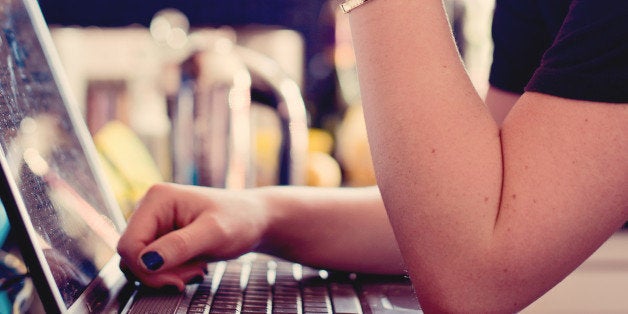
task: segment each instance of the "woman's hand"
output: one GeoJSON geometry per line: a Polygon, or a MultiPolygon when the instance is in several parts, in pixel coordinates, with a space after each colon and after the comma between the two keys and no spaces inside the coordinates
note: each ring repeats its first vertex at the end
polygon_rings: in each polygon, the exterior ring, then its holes
{"type": "Polygon", "coordinates": [[[121,257],[121,269],[126,272],[130,271],[136,277],[145,284],[152,287],[173,286],[180,290],[184,289],[185,284],[204,274],[208,261],[233,258],[250,251],[258,245],[268,226],[268,215],[263,203],[246,190],[233,191],[201,187],[170,184],[158,184],[151,188],[142,200],[130,219],[126,230],[118,243],[118,251],[121,257]]]}

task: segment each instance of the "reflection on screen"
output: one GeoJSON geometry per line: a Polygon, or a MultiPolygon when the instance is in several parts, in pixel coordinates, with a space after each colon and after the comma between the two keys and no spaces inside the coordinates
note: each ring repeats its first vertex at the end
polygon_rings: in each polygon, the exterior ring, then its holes
{"type": "Polygon", "coordinates": [[[0,0],[0,144],[10,169],[5,169],[16,183],[35,230],[38,244],[41,248],[66,305],[71,305],[103,266],[113,256],[119,234],[111,220],[107,206],[67,112],[64,103],[23,3],[16,0],[0,0]]]}

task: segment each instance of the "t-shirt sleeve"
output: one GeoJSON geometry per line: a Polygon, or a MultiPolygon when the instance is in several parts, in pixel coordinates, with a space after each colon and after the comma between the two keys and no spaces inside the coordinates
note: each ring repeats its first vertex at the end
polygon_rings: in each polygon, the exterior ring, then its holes
{"type": "Polygon", "coordinates": [[[541,2],[514,0],[497,0],[493,14],[492,35],[494,47],[493,52],[493,59],[490,71],[489,81],[491,85],[503,90],[519,94],[523,93],[526,85],[539,65],[542,55],[552,43],[567,13],[571,0],[554,0],[541,2]]]}
{"type": "Polygon", "coordinates": [[[519,94],[523,93],[523,89],[534,72],[544,51],[551,43],[551,39],[547,35],[540,22],[538,12],[533,8],[518,1],[503,1],[497,1],[493,17],[493,24],[492,31],[494,48],[493,49],[493,61],[489,78],[491,85],[503,90],[519,94]]]}
{"type": "Polygon", "coordinates": [[[544,93],[566,98],[604,102],[623,103],[628,103],[628,0],[574,0],[559,32],[550,48],[544,54],[540,64],[524,90],[544,93]]]}

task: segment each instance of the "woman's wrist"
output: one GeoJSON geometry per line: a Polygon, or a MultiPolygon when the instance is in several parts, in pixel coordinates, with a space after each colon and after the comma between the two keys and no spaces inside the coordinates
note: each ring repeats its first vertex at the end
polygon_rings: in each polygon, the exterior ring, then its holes
{"type": "Polygon", "coordinates": [[[281,241],[282,237],[278,231],[281,230],[284,224],[286,212],[285,208],[278,199],[277,194],[277,187],[260,187],[248,190],[251,194],[252,198],[264,217],[265,221],[264,228],[258,246],[254,249],[256,252],[274,255],[278,255],[283,250],[279,249],[286,244],[281,241]]]}

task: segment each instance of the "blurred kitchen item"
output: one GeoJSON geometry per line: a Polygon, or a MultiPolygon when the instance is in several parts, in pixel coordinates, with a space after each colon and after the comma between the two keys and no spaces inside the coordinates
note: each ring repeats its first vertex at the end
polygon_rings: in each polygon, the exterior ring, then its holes
{"type": "Polygon", "coordinates": [[[332,134],[328,131],[323,129],[315,128],[310,128],[308,132],[309,147],[308,151],[324,152],[322,153],[332,154],[334,149],[334,139],[332,134]]]}
{"type": "Polygon", "coordinates": [[[176,92],[175,96],[169,96],[169,115],[172,122],[173,167],[175,181],[181,183],[237,188],[276,184],[305,184],[307,149],[307,115],[299,86],[276,61],[257,51],[236,44],[236,31],[227,29],[193,31],[189,38],[192,55],[181,64],[179,86],[168,89],[176,92]]]}
{"type": "Polygon", "coordinates": [[[284,71],[286,76],[293,80],[299,87],[302,90],[304,86],[304,67],[305,45],[303,37],[297,32],[292,30],[271,26],[254,25],[243,27],[237,29],[237,34],[236,43],[240,46],[253,50],[266,56],[275,61],[280,68],[284,71]]]}
{"type": "Polygon", "coordinates": [[[254,50],[236,45],[235,50],[251,74],[253,90],[268,94],[273,101],[267,104],[275,109],[281,121],[281,128],[283,141],[278,162],[280,166],[279,184],[302,185],[306,184],[306,170],[308,143],[308,118],[304,101],[298,84],[272,59],[254,50]]]}
{"type": "MultiPolygon", "coordinates": [[[[299,67],[283,69],[301,86],[312,121],[319,121],[315,116],[317,112],[323,114],[334,110],[336,84],[333,69],[333,62],[320,62],[329,59],[329,48],[333,46],[333,24],[328,15],[329,7],[337,7],[336,2],[328,0],[282,0],[266,1],[252,0],[230,1],[172,1],[168,0],[146,1],[111,0],[94,0],[85,2],[73,0],[39,0],[43,13],[50,25],[113,28],[134,27],[138,26],[149,27],[155,19],[156,13],[163,10],[169,13],[177,9],[175,14],[161,14],[171,26],[173,36],[166,35],[170,42],[180,42],[181,30],[185,31],[185,27],[180,26],[180,15],[185,17],[183,26],[188,25],[191,30],[208,27],[216,28],[226,26],[238,29],[238,44],[257,50],[278,61],[282,67],[286,64],[295,64],[299,67]],[[280,32],[279,37],[286,38],[298,35],[303,45],[303,51],[293,54],[295,50],[294,43],[281,39],[280,45],[274,32],[267,32],[268,28],[275,28],[280,32]],[[246,34],[242,33],[242,28],[263,29],[264,34],[259,34],[255,29],[254,41],[261,43],[249,46],[246,34]],[[296,76],[296,72],[302,72],[302,79],[296,76]],[[274,51],[280,52],[282,57],[278,58],[274,51]],[[298,65],[296,58],[303,59],[298,65]],[[292,31],[293,35],[283,35],[292,31]]],[[[158,25],[165,25],[161,21],[158,25]]],[[[171,33],[167,31],[162,34],[171,33]]]]}
{"type": "Polygon", "coordinates": [[[129,112],[128,89],[124,80],[114,79],[110,80],[89,80],[87,88],[87,98],[85,114],[89,131],[93,136],[99,129],[112,120],[118,120],[128,124],[129,122],[129,112]]]}
{"type": "MultiPolygon", "coordinates": [[[[235,29],[225,27],[214,29],[205,28],[192,31],[187,38],[187,48],[191,53],[180,69],[180,82],[175,83],[170,79],[165,89],[169,95],[168,113],[173,125],[172,137],[174,180],[178,182],[223,187],[245,187],[278,184],[304,184],[307,143],[307,116],[301,92],[304,45],[302,37],[295,31],[268,26],[252,25],[235,29]],[[235,99],[221,96],[219,91],[232,88],[242,96],[235,101],[245,100],[249,103],[241,108],[228,103],[235,99]],[[248,95],[236,80],[242,79],[247,72],[248,95]],[[213,95],[209,98],[199,99],[205,93],[213,95]],[[204,146],[201,153],[197,146],[204,146]],[[189,131],[192,124],[195,131],[189,131]]],[[[171,14],[169,25],[176,24],[177,16],[171,14]]],[[[151,24],[162,24],[156,22],[160,17],[156,16],[151,24]]],[[[168,66],[170,73],[177,72],[168,66]]]]}
{"type": "Polygon", "coordinates": [[[282,146],[284,139],[281,127],[281,121],[275,109],[265,104],[253,101],[251,105],[252,141],[252,155],[256,176],[255,186],[264,186],[275,185],[279,183],[279,171],[280,167],[279,163],[282,146]]]}
{"type": "Polygon", "coordinates": [[[161,174],[149,151],[137,135],[125,124],[119,121],[113,120],[104,125],[93,137],[95,144],[101,158],[103,169],[116,198],[127,219],[137,203],[149,188],[154,184],[163,181],[161,174]]]}
{"type": "Polygon", "coordinates": [[[174,181],[179,183],[218,187],[243,188],[251,186],[254,181],[250,155],[251,140],[250,101],[251,77],[246,67],[234,52],[234,42],[226,36],[205,32],[203,47],[194,50],[181,65],[180,83],[176,97],[168,97],[171,101],[168,112],[172,125],[173,161],[174,181]]]}
{"type": "Polygon", "coordinates": [[[168,138],[170,127],[166,112],[166,106],[160,84],[164,60],[176,59],[183,54],[181,49],[164,48],[155,41],[148,29],[142,27],[133,26],[122,28],[107,28],[51,27],[51,33],[73,93],[82,112],[87,121],[90,132],[94,134],[110,120],[118,120],[128,125],[146,145],[164,178],[170,179],[171,167],[168,138]]]}
{"type": "Polygon", "coordinates": [[[165,9],[155,14],[148,29],[137,25],[121,28],[53,28],[52,32],[70,81],[82,103],[82,109],[93,135],[110,120],[122,121],[144,142],[165,180],[200,185],[240,187],[276,184],[305,184],[307,152],[307,115],[301,91],[304,67],[304,40],[298,32],[271,26],[249,25],[236,29],[227,27],[191,29],[187,17],[177,10],[165,9]]]}
{"type": "Polygon", "coordinates": [[[308,133],[309,142],[307,166],[307,186],[338,187],[343,183],[342,172],[339,164],[332,156],[334,145],[334,140],[332,134],[325,130],[316,128],[311,128],[308,133]]]}
{"type": "Polygon", "coordinates": [[[344,184],[348,186],[367,186],[376,184],[375,174],[372,162],[363,113],[363,109],[361,105],[354,105],[349,107],[344,116],[342,121],[337,130],[336,135],[337,140],[336,145],[336,156],[345,173],[344,184]]]}
{"type": "Polygon", "coordinates": [[[339,187],[342,183],[342,175],[340,167],[337,161],[330,155],[326,153],[315,151],[308,152],[307,177],[307,186],[330,187],[339,187]]]}

